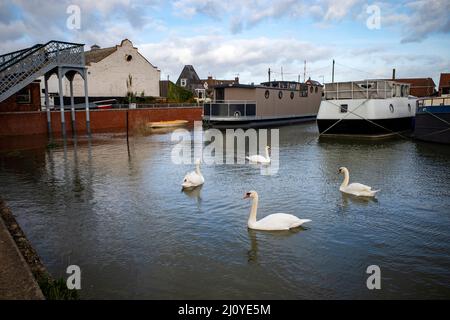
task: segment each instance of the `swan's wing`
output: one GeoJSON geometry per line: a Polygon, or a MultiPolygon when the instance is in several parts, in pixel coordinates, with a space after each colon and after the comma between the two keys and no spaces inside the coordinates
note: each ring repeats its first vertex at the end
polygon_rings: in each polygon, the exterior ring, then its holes
{"type": "Polygon", "coordinates": [[[198,174],[194,171],[187,173],[183,180],[182,186],[187,187],[196,186],[200,185],[204,183],[204,179],[203,176],[198,174]]]}
{"type": "Polygon", "coordinates": [[[359,183],[350,183],[346,188],[347,190],[356,192],[367,191],[371,191],[372,188],[369,186],[359,183]]]}
{"type": "Polygon", "coordinates": [[[283,213],[276,213],[265,217],[255,223],[256,227],[261,230],[288,230],[292,228],[298,227],[304,223],[311,221],[307,219],[300,219],[294,215],[283,213]]]}
{"type": "Polygon", "coordinates": [[[249,159],[247,160],[254,162],[267,162],[268,160],[267,161],[266,157],[259,155],[253,155],[246,158],[249,159]]]}

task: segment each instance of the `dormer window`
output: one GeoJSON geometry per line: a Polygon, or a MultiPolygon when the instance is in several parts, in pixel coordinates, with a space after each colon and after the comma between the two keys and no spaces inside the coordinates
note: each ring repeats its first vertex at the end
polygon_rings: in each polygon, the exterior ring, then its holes
{"type": "Polygon", "coordinates": [[[187,79],[186,78],[182,78],[180,82],[180,84],[182,87],[186,87],[187,83],[187,79]]]}

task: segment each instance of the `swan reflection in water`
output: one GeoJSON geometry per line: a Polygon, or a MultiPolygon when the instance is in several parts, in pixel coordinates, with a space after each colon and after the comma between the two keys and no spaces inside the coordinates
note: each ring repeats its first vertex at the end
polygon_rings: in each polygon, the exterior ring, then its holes
{"type": "Polygon", "coordinates": [[[184,189],[181,190],[186,196],[195,200],[198,206],[200,206],[202,200],[201,197],[201,191],[203,187],[203,185],[200,185],[200,186],[192,188],[184,189]]]}
{"type": "Polygon", "coordinates": [[[373,197],[360,197],[344,193],[341,192],[342,200],[341,205],[339,205],[343,208],[347,208],[348,207],[350,202],[353,204],[361,206],[367,206],[372,203],[378,203],[378,199],[373,197]]]}
{"type": "Polygon", "coordinates": [[[248,260],[249,263],[256,264],[258,263],[258,241],[261,244],[267,243],[270,241],[281,241],[281,240],[294,235],[301,232],[310,229],[304,226],[300,226],[289,230],[277,231],[260,231],[247,228],[250,241],[250,248],[247,252],[248,260]]]}

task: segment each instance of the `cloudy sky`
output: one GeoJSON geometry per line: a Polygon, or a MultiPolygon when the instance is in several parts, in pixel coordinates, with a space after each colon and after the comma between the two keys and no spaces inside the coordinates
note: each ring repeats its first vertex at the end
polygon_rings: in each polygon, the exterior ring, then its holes
{"type": "Polygon", "coordinates": [[[55,39],[86,44],[86,48],[95,43],[103,47],[115,45],[125,38],[130,39],[140,50],[148,60],[161,69],[162,77],[176,80],[184,64],[193,64],[201,77],[232,78],[239,74],[242,83],[266,81],[269,66],[274,72],[272,78],[281,79],[281,69],[285,80],[297,80],[300,75],[303,82],[304,64],[306,59],[306,76],[322,82],[330,81],[332,60],[336,59],[335,80],[355,80],[379,77],[390,77],[394,67],[397,71],[397,77],[432,77],[438,83],[440,72],[450,72],[450,0],[383,1],[333,0],[180,0],[173,1],[92,0],[0,0],[0,54],[55,39]],[[72,16],[76,12],[79,7],[79,28],[72,16]]]}

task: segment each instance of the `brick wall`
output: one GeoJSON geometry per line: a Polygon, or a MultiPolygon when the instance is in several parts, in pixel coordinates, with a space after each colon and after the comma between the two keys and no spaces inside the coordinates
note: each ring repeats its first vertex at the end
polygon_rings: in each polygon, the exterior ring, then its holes
{"type": "Polygon", "coordinates": [[[30,103],[19,103],[17,98],[17,94],[15,94],[0,103],[0,112],[14,112],[35,111],[39,111],[41,106],[40,93],[40,82],[34,82],[23,89],[30,90],[30,103]]]}
{"type": "MultiPolygon", "coordinates": [[[[139,131],[146,126],[147,122],[155,121],[178,120],[187,120],[192,123],[194,121],[201,121],[202,117],[202,108],[198,107],[190,108],[163,108],[141,109],[134,109],[128,110],[128,123],[130,132],[139,131]]],[[[8,113],[0,113],[0,136],[8,136],[38,134],[47,134],[46,112],[10,112],[8,113]]],[[[126,132],[126,120],[127,110],[93,110],[90,112],[91,124],[91,129],[93,133],[108,132],[126,132]]],[[[85,110],[76,111],[76,131],[83,134],[86,133],[85,110]]],[[[52,120],[52,129],[55,134],[61,133],[61,113],[56,111],[51,112],[52,120]]],[[[70,111],[65,112],[66,131],[69,135],[71,132],[71,118],[70,111]]]]}

